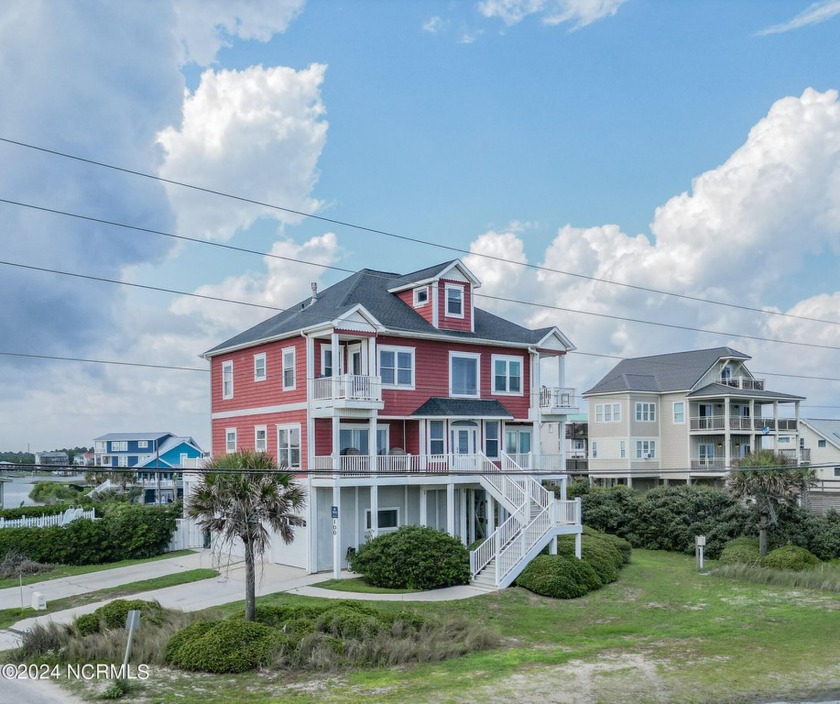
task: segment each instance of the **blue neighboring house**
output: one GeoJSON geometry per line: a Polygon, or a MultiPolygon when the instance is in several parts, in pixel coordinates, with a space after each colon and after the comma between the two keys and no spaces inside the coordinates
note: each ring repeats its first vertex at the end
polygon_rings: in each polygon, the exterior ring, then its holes
{"type": "Polygon", "coordinates": [[[199,467],[206,454],[191,437],[174,435],[168,432],[152,432],[148,433],[111,433],[95,438],[95,466],[108,468],[112,470],[135,470],[136,482],[143,490],[143,503],[171,503],[184,495],[181,469],[199,467]]]}

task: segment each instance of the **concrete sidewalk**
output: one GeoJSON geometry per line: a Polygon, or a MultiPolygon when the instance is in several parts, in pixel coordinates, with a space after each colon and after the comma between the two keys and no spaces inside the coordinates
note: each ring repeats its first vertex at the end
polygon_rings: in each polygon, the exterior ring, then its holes
{"type": "MultiPolygon", "coordinates": [[[[311,585],[331,578],[326,574],[308,574],[302,569],[266,563],[257,566],[257,596],[285,592],[313,597],[375,601],[441,601],[470,598],[487,592],[474,587],[466,586],[406,594],[364,594],[321,589],[311,585]]],[[[210,552],[204,551],[192,555],[147,563],[30,585],[33,591],[60,596],[47,596],[47,600],[85,593],[99,589],[190,569],[214,566],[210,552]]],[[[158,601],[163,607],[188,611],[196,611],[245,599],[244,565],[240,562],[227,567],[220,567],[220,575],[215,578],[135,594],[128,598],[158,601]]],[[[21,633],[39,623],[70,623],[79,615],[92,612],[113,598],[75,608],[22,620],[6,630],[0,630],[0,651],[17,647],[21,633]]],[[[0,596],[13,600],[11,604],[0,608],[12,608],[20,605],[19,591],[13,589],[0,591],[0,596]],[[17,592],[14,597],[3,593],[17,592]]],[[[352,577],[352,573],[344,572],[342,578],[352,577]]]]}

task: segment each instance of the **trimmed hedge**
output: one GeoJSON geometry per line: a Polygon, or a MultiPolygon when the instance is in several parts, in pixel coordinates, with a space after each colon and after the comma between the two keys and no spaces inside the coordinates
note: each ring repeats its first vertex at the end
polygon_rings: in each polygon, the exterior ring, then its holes
{"type": "Polygon", "coordinates": [[[466,584],[470,582],[469,552],[458,539],[442,531],[420,526],[404,526],[395,531],[383,534],[362,545],[356,553],[347,556],[351,571],[362,575],[367,582],[375,586],[387,588],[428,590],[466,584]]]}
{"type": "Polygon", "coordinates": [[[583,560],[558,554],[559,555],[537,555],[516,579],[516,585],[542,596],[561,599],[572,599],[580,597],[603,585],[595,571],[589,563],[583,560]]]}
{"type": "Polygon", "coordinates": [[[42,528],[5,528],[0,531],[0,556],[14,549],[37,562],[71,565],[99,564],[121,560],[147,558],[162,554],[168,545],[175,527],[177,509],[170,507],[150,507],[120,503],[105,506],[103,518],[97,520],[79,519],[65,526],[53,526],[42,528]]]}
{"type": "Polygon", "coordinates": [[[761,560],[759,549],[759,542],[757,538],[743,536],[727,542],[718,560],[724,564],[737,564],[758,565],[761,560]]]}
{"type": "Polygon", "coordinates": [[[778,548],[768,553],[761,561],[762,566],[770,569],[796,571],[801,571],[819,565],[821,561],[814,555],[806,549],[795,545],[787,545],[778,548]]]}
{"type": "Polygon", "coordinates": [[[98,608],[90,614],[81,615],[75,619],[74,624],[77,631],[82,637],[103,631],[124,628],[127,615],[130,610],[141,610],[141,620],[148,624],[159,626],[163,623],[165,616],[165,609],[157,601],[131,600],[117,599],[98,608]]]}
{"type": "MultiPolygon", "coordinates": [[[[581,535],[581,559],[590,565],[598,576],[600,583],[596,588],[618,580],[619,570],[624,564],[624,559],[619,549],[605,539],[595,535],[581,535]]],[[[575,541],[574,536],[561,536],[558,540],[558,554],[576,559],[574,551],[575,541]]]]}

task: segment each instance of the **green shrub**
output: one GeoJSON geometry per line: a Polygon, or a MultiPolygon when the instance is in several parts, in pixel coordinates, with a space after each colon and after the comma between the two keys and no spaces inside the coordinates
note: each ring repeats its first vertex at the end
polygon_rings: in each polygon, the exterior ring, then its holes
{"type": "Polygon", "coordinates": [[[534,593],[551,598],[568,599],[578,598],[601,586],[601,581],[589,563],[575,558],[559,555],[539,555],[533,559],[516,580],[516,584],[534,593]]]}
{"type": "Polygon", "coordinates": [[[192,671],[202,671],[214,673],[230,673],[245,672],[266,664],[271,660],[280,643],[275,630],[261,623],[238,620],[197,622],[173,635],[166,647],[167,661],[179,668],[192,671]]]}
{"type": "Polygon", "coordinates": [[[815,566],[820,564],[820,560],[806,549],[795,545],[787,545],[778,548],[768,553],[761,561],[761,565],[767,568],[779,570],[801,571],[815,566]]]}
{"type": "Polygon", "coordinates": [[[88,614],[84,614],[76,617],[74,624],[77,633],[82,637],[94,634],[100,632],[100,620],[98,616],[92,613],[88,614]]]}
{"type": "Polygon", "coordinates": [[[377,616],[366,614],[353,609],[343,608],[336,608],[325,611],[318,620],[316,626],[318,631],[336,636],[345,639],[352,639],[375,638],[383,631],[383,624],[377,616]]]}
{"type": "MultiPolygon", "coordinates": [[[[624,565],[624,558],[619,549],[609,541],[596,535],[581,535],[581,559],[592,567],[600,582],[594,589],[617,580],[619,573],[619,569],[624,565]]],[[[574,536],[563,536],[558,539],[558,553],[564,557],[575,558],[574,546],[575,542],[574,536]]]]}
{"type": "Polygon", "coordinates": [[[458,539],[442,531],[420,526],[404,526],[395,531],[381,535],[362,545],[356,553],[349,556],[350,569],[361,575],[372,585],[381,587],[426,590],[465,584],[470,582],[469,553],[458,539]]]}
{"type": "Polygon", "coordinates": [[[141,614],[141,620],[144,624],[159,626],[165,621],[165,611],[159,603],[140,600],[131,600],[117,599],[98,608],[90,614],[83,615],[76,618],[74,625],[79,635],[84,636],[103,631],[124,628],[128,612],[132,610],[139,610],[141,614]]]}
{"type": "Polygon", "coordinates": [[[29,499],[40,503],[53,504],[76,501],[82,494],[81,490],[59,482],[36,482],[29,494],[29,499]]]}
{"type": "Polygon", "coordinates": [[[759,543],[757,538],[743,536],[727,542],[719,557],[719,561],[724,564],[739,564],[756,565],[760,562],[759,543]]]}
{"type": "Polygon", "coordinates": [[[584,525],[582,531],[583,535],[593,536],[605,541],[618,549],[622,556],[622,563],[626,564],[631,561],[632,553],[632,546],[628,541],[618,536],[603,532],[584,525]]]}

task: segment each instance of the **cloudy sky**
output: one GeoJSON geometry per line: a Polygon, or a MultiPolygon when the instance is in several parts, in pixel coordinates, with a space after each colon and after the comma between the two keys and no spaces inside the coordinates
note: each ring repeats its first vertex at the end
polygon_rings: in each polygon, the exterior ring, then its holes
{"type": "Polygon", "coordinates": [[[840,1],[485,0],[396,3],[371,0],[183,0],[117,1],[7,0],[0,5],[0,324],[0,451],[85,445],[106,432],[166,430],[194,437],[209,450],[209,374],[201,353],[277,309],[307,297],[311,280],[323,287],[364,266],[403,273],[463,255],[482,282],[480,306],[535,326],[558,325],[575,344],[566,382],[585,391],[620,358],[728,344],[753,356],[751,369],[775,390],[808,396],[803,415],[840,418],[840,1]]]}

